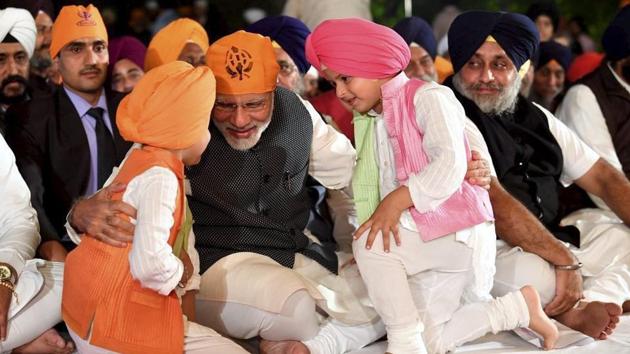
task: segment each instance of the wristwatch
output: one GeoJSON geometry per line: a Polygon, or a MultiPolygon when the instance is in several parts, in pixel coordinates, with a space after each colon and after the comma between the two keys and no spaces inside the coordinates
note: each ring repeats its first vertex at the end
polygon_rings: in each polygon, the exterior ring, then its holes
{"type": "Polygon", "coordinates": [[[11,266],[5,263],[0,263],[0,282],[5,282],[7,281],[13,284],[14,283],[14,279],[16,275],[13,271],[11,266]]]}

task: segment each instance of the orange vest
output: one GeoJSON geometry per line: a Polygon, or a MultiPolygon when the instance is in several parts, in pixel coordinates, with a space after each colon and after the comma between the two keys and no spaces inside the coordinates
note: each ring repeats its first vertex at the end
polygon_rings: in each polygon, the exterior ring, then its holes
{"type": "MultiPolygon", "coordinates": [[[[174,291],[167,296],[163,296],[151,289],[143,288],[140,283],[132,278],[129,267],[129,255],[131,244],[124,248],[113,247],[99,241],[92,237],[83,237],[78,247],[69,254],[65,263],[62,309],[63,318],[69,328],[86,340],[91,329],[90,344],[121,353],[161,353],[170,354],[183,352],[184,334],[182,312],[179,301],[174,291]]],[[[183,164],[172,153],[161,149],[146,146],[141,149],[134,150],[120,169],[115,181],[126,184],[134,177],[155,166],[166,167],[176,174],[179,182],[179,188],[173,226],[170,231],[169,244],[173,246],[181,224],[184,209],[183,178],[183,164]]],[[[118,193],[111,198],[117,200],[122,199],[122,193],[118,193]]]]}

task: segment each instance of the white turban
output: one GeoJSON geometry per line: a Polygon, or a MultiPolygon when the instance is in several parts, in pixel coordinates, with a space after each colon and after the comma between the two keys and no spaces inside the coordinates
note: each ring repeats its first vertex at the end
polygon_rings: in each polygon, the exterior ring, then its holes
{"type": "Polygon", "coordinates": [[[4,41],[6,36],[9,34],[15,38],[24,48],[30,58],[33,54],[35,46],[37,32],[35,22],[30,12],[24,9],[23,9],[9,7],[4,9],[0,10],[0,42],[4,41]]]}

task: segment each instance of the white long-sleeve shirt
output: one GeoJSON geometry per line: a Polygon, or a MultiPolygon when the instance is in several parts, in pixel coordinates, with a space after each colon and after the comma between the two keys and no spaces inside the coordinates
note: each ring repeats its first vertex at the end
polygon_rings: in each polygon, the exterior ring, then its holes
{"type": "MultiPolygon", "coordinates": [[[[131,250],[129,257],[130,271],[134,279],[138,280],[143,287],[149,288],[163,295],[169,294],[172,290],[177,289],[180,294],[184,291],[195,290],[199,289],[199,263],[198,254],[194,246],[195,239],[192,229],[188,239],[187,252],[191,259],[193,266],[193,274],[185,288],[180,290],[177,286],[182,276],[183,270],[183,262],[172,253],[172,247],[167,243],[174,220],[173,215],[175,210],[178,185],[177,178],[173,172],[163,167],[152,167],[129,181],[121,199],[137,210],[136,218],[130,221],[135,224],[135,228],[131,250]]],[[[67,232],[74,243],[80,243],[81,236],[66,223],[67,232]]],[[[116,167],[105,185],[110,185],[119,171],[116,167]]],[[[140,147],[139,143],[134,145],[129,151],[140,147]]]]}
{"type": "MultiPolygon", "coordinates": [[[[415,92],[414,99],[417,126],[424,132],[423,139],[423,148],[430,162],[422,171],[410,175],[407,184],[415,208],[421,212],[433,210],[450,197],[460,186],[464,178],[467,168],[466,152],[463,137],[466,116],[463,108],[449,88],[433,83],[426,83],[415,92]]],[[[386,125],[383,116],[371,110],[370,115],[375,116],[375,147],[379,172],[379,180],[381,199],[400,186],[396,176],[394,152],[389,141],[386,125]]],[[[409,211],[404,211],[401,216],[401,225],[410,231],[417,231],[416,225],[409,211]]],[[[479,150],[479,146],[471,145],[471,149],[479,150]]],[[[482,143],[485,148],[485,143],[482,138],[482,143]]]]}
{"type": "Polygon", "coordinates": [[[351,181],[353,169],[356,161],[356,152],[349,139],[344,135],[337,131],[330,125],[326,124],[310,102],[302,100],[311,117],[313,124],[313,134],[310,155],[309,174],[324,186],[329,189],[341,189],[349,185],[351,181]]]}
{"type": "Polygon", "coordinates": [[[40,242],[39,227],[35,210],[30,205],[30,192],[15,164],[15,156],[0,134],[0,255],[0,261],[10,264],[16,271],[17,275],[21,274],[25,261],[33,258],[40,242]]]}
{"type": "MultiPolygon", "coordinates": [[[[558,143],[560,147],[563,157],[563,166],[560,181],[564,186],[568,186],[588,172],[600,157],[597,153],[586,144],[571,130],[550,112],[538,104],[534,103],[545,115],[548,121],[550,131],[558,143]]],[[[489,162],[492,175],[496,177],[496,174],[489,151],[485,143],[483,143],[483,136],[473,122],[468,119],[466,121],[466,133],[472,150],[476,150],[480,153],[481,157],[489,162]],[[477,146],[479,148],[472,148],[473,146],[477,146]]]]}

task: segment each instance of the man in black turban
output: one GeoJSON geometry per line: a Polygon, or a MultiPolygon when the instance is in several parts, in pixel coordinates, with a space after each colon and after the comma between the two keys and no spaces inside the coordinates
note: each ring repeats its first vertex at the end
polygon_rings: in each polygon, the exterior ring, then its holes
{"type": "Polygon", "coordinates": [[[287,16],[270,16],[262,19],[252,24],[246,29],[248,32],[255,33],[270,37],[273,42],[276,59],[280,67],[278,75],[278,84],[295,92],[302,96],[304,92],[304,76],[310,67],[305,55],[305,44],[306,38],[311,32],[304,23],[295,18],[287,16]]]}
{"type": "Polygon", "coordinates": [[[409,45],[411,53],[411,58],[405,72],[409,78],[417,78],[426,81],[437,81],[438,78],[434,62],[436,57],[437,47],[437,43],[430,25],[424,20],[418,17],[413,16],[402,19],[393,28],[405,41],[409,45]]]}
{"type": "Polygon", "coordinates": [[[531,96],[528,99],[539,104],[553,113],[563,96],[562,94],[565,87],[566,75],[572,60],[572,55],[569,48],[553,40],[540,43],[538,54],[534,64],[535,70],[531,96]]]}
{"type": "MultiPolygon", "coordinates": [[[[602,42],[606,56],[599,68],[589,75],[577,82],[573,87],[569,89],[561,106],[558,110],[558,117],[562,120],[602,157],[618,169],[623,171],[626,176],[630,176],[630,126],[627,122],[630,117],[630,6],[625,6],[611,23],[603,35],[602,42]]],[[[595,199],[596,204],[601,205],[600,201],[595,199]]]]}
{"type": "Polygon", "coordinates": [[[546,313],[568,326],[597,339],[605,339],[612,332],[624,306],[630,309],[627,287],[630,276],[626,263],[630,257],[630,230],[622,223],[608,223],[598,228],[593,223],[573,215],[560,224],[559,187],[573,183],[602,198],[625,224],[630,224],[630,184],[624,176],[603,160],[546,109],[519,96],[520,76],[538,45],[538,33],[532,21],[525,16],[511,13],[473,11],[465,13],[455,19],[448,33],[450,53],[456,72],[448,81],[472,122],[467,135],[471,141],[484,139],[489,149],[481,153],[494,164],[495,174],[491,183],[490,195],[495,213],[498,240],[494,296],[499,296],[527,284],[534,285],[540,293],[546,313]]]}

